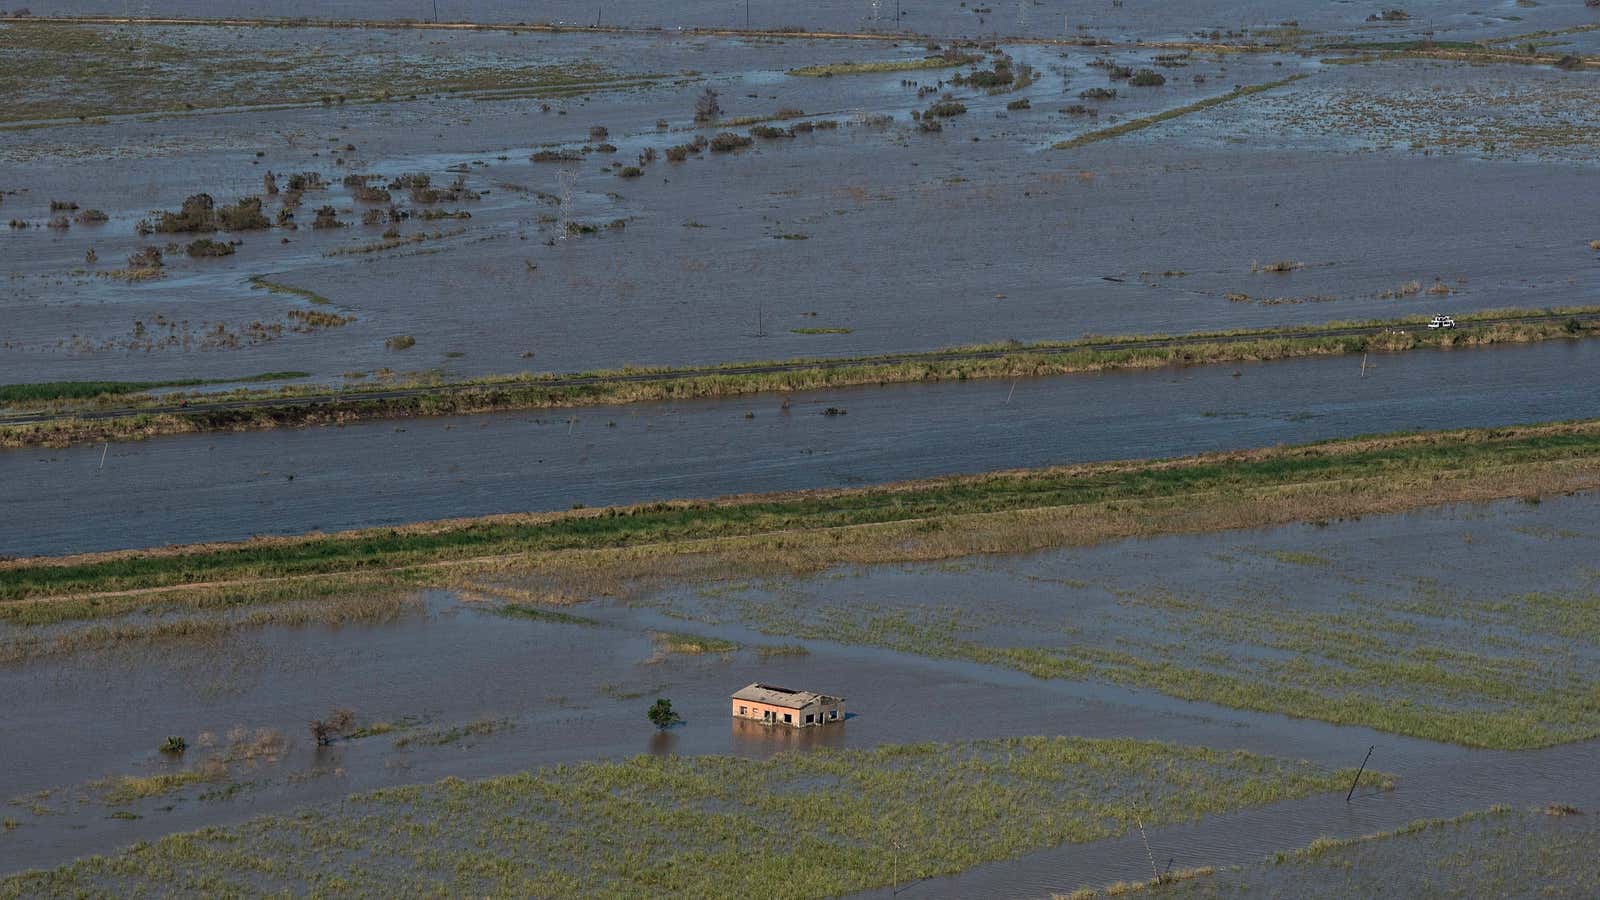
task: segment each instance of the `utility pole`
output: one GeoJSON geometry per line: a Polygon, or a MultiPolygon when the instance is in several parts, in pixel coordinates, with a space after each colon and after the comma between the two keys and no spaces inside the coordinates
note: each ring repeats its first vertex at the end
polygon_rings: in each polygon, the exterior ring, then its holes
{"type": "Polygon", "coordinates": [[[439,24],[439,17],[437,4],[438,0],[432,0],[433,20],[435,24],[439,24]]]}
{"type": "Polygon", "coordinates": [[[745,10],[746,14],[745,29],[747,31],[751,30],[750,0],[745,0],[745,10]]]}

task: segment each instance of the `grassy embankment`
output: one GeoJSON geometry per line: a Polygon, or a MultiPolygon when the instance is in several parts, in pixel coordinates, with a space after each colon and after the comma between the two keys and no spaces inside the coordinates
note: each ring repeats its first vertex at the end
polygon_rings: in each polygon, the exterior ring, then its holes
{"type": "Polygon", "coordinates": [[[540,572],[555,595],[622,590],[633,578],[757,571],[812,572],[840,563],[875,563],[1025,551],[1133,536],[1216,530],[1403,510],[1421,506],[1588,489],[1600,478],[1600,421],[1376,437],[1162,461],[1119,462],[935,479],[874,487],[426,523],[412,526],[210,545],[0,562],[0,620],[21,624],[96,618],[155,603],[168,588],[198,597],[220,592],[219,603],[235,603],[244,588],[261,590],[265,599],[282,600],[315,593],[317,580],[369,577],[444,584],[458,574],[512,569],[540,572]]]}
{"type": "MultiPolygon", "coordinates": [[[[946,744],[890,745],[867,751],[821,750],[758,760],[719,756],[657,757],[562,766],[473,782],[456,778],[356,795],[337,806],[165,837],[124,852],[0,880],[0,898],[77,895],[114,886],[118,893],[252,893],[263,889],[296,893],[579,897],[688,895],[699,896],[826,897],[948,873],[1060,844],[1102,840],[1144,826],[1180,822],[1250,806],[1346,789],[1355,773],[1245,753],[1122,739],[1033,737],[946,744]]],[[[1369,772],[1361,777],[1370,787],[1392,786],[1392,776],[1369,772]]]]}
{"type": "Polygon", "coordinates": [[[851,75],[960,67],[982,61],[983,56],[975,54],[960,54],[951,56],[935,56],[913,59],[865,61],[814,65],[790,69],[786,74],[799,77],[830,77],[838,75],[851,75]]]}
{"type": "Polygon", "coordinates": [[[1077,148],[1095,142],[1114,138],[1177,118],[1230,102],[1251,95],[1279,88],[1310,76],[1303,72],[1283,79],[1263,84],[1238,88],[1227,93],[1152,115],[1131,119],[1110,127],[1089,132],[1054,144],[1053,149],[1061,150],[1077,148]]]}
{"type": "Polygon", "coordinates": [[[735,363],[703,369],[638,368],[568,374],[522,374],[455,383],[399,382],[360,390],[415,390],[404,397],[350,397],[328,402],[326,386],[288,386],[270,391],[239,391],[205,396],[205,401],[250,401],[261,405],[228,410],[140,411],[140,407],[172,403],[172,398],[122,398],[129,414],[97,419],[74,418],[77,407],[61,403],[50,408],[59,418],[37,423],[0,426],[0,447],[134,440],[162,435],[345,423],[367,419],[466,414],[508,410],[740,396],[861,385],[994,378],[1020,378],[1183,365],[1238,363],[1373,352],[1389,353],[1428,348],[1454,348],[1578,338],[1599,333],[1592,323],[1574,317],[1593,317],[1600,309],[1582,307],[1543,311],[1505,310],[1463,314],[1456,330],[1427,330],[1424,317],[1328,324],[1298,329],[1244,330],[1171,336],[1088,337],[1077,341],[986,345],[890,356],[735,363]],[[1561,317],[1505,324],[1493,320],[1543,313],[1561,317]],[[1380,329],[1379,333],[1343,333],[1352,328],[1380,329]],[[298,399],[321,396],[324,401],[294,405],[298,399]]]}
{"type": "Polygon", "coordinates": [[[0,385],[0,405],[17,405],[48,404],[60,401],[95,401],[103,399],[124,399],[128,396],[163,388],[189,387],[209,385],[255,383],[309,377],[310,373],[298,371],[264,373],[235,379],[189,379],[133,382],[117,381],[73,381],[0,385]]]}

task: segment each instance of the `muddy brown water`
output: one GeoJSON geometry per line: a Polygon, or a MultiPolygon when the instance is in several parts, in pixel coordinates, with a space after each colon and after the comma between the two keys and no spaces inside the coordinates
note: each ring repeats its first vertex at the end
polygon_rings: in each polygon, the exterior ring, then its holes
{"type": "MultiPolygon", "coordinates": [[[[0,793],[6,799],[76,785],[43,801],[55,814],[34,816],[25,804],[6,808],[22,824],[0,844],[0,870],[55,864],[176,831],[319,803],[376,786],[503,773],[558,762],[659,752],[763,755],[789,749],[1053,733],[1162,739],[1308,759],[1327,766],[1353,766],[1375,744],[1372,767],[1401,776],[1393,792],[1313,798],[1151,831],[1152,846],[1181,866],[1244,862],[1322,834],[1351,835],[1500,803],[1596,806],[1600,742],[1526,752],[1475,751],[1370,731],[1174,700],[1153,692],[1093,683],[1049,681],[978,665],[810,640],[808,655],[760,659],[753,647],[785,643],[783,637],[665,617],[649,608],[590,603],[572,610],[605,623],[595,627],[497,617],[438,592],[416,616],[389,625],[262,629],[211,643],[138,646],[0,670],[0,689],[8,699],[0,793]],[[106,775],[163,771],[157,747],[167,734],[225,733],[235,725],[281,730],[292,744],[277,763],[235,764],[231,778],[244,786],[226,799],[197,799],[203,788],[120,807],[73,800],[85,783],[106,775]],[[738,725],[727,717],[726,694],[756,679],[844,694],[852,716],[842,726],[802,733],[738,725]],[[401,732],[313,748],[303,723],[340,705],[356,709],[363,722],[421,719],[413,734],[485,719],[509,721],[510,729],[434,747],[394,745],[401,732]],[[747,648],[728,656],[678,657],[652,663],[652,628],[736,639],[747,648]],[[930,719],[896,703],[894,697],[937,690],[959,714],[930,719]],[[660,735],[643,718],[655,696],[669,696],[687,721],[660,735]],[[107,818],[115,808],[144,816],[133,821],[107,818]]],[[[1585,528],[1597,499],[1585,495],[1534,505],[1511,502],[1304,527],[1135,541],[1016,559],[986,560],[966,570],[929,565],[830,574],[793,585],[818,597],[847,596],[878,579],[902,594],[959,596],[962,581],[994,610],[1047,595],[1039,580],[1068,571],[1141,582],[1213,571],[1217,554],[1252,558],[1250,579],[1292,579],[1298,571],[1259,552],[1313,548],[1363,559],[1373,576],[1402,581],[1425,576],[1483,591],[1524,590],[1524,574],[1543,588],[1585,583],[1588,556],[1529,534],[1585,528]]],[[[917,887],[925,896],[1016,896],[1138,876],[1147,860],[1126,840],[1048,850],[917,887]]]]}
{"type": "Polygon", "coordinates": [[[1173,456],[1409,429],[1496,425],[1600,415],[1600,395],[1581,375],[1600,364],[1600,344],[1593,341],[1374,357],[1364,378],[1357,358],[1311,359],[1027,380],[901,385],[792,394],[786,410],[777,396],[363,423],[344,427],[175,437],[100,447],[0,451],[0,553],[15,557],[397,524],[438,518],[807,488],[850,486],[935,475],[1099,460],[1173,456]],[[843,416],[821,415],[829,406],[846,410],[843,416]]]}

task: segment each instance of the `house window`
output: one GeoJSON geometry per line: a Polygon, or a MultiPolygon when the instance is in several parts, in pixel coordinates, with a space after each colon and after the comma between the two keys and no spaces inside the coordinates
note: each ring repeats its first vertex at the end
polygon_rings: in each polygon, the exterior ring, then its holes
{"type": "Polygon", "coordinates": [[[792,724],[793,719],[791,714],[785,713],[783,716],[783,722],[792,724]]]}
{"type": "Polygon", "coordinates": [[[740,706],[738,709],[738,714],[742,716],[747,714],[747,708],[744,706],[740,706]]]}
{"type": "Polygon", "coordinates": [[[837,719],[838,715],[838,710],[831,710],[829,713],[829,719],[837,719]]]}
{"type": "Polygon", "coordinates": [[[811,724],[814,722],[814,718],[813,714],[806,714],[805,719],[805,724],[811,724]]]}

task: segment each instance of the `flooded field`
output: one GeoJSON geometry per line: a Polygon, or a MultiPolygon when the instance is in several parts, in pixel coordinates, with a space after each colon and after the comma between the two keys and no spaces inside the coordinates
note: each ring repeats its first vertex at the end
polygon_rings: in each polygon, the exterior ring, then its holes
{"type": "MultiPolygon", "coordinates": [[[[12,710],[4,736],[5,871],[52,864],[167,833],[331,803],[348,794],[448,777],[489,777],[557,763],[661,753],[765,758],[778,751],[1049,734],[1112,738],[1127,734],[1314,762],[1331,770],[1355,765],[1372,744],[1372,768],[1399,777],[1392,790],[1283,803],[1150,831],[1184,866],[1244,863],[1322,834],[1355,836],[1427,816],[1452,816],[1496,803],[1598,805],[1591,782],[1570,777],[1597,764],[1595,741],[1522,752],[1476,750],[1379,731],[1165,696],[1098,672],[1043,679],[993,659],[982,661],[830,627],[848,610],[859,609],[892,634],[911,634],[917,618],[963,612],[962,633],[989,646],[1036,646],[1050,640],[1118,646],[1180,628],[1188,645],[1164,651],[1211,658],[1201,642],[1244,642],[1223,622],[1189,614],[1155,628],[1146,616],[1146,596],[1214,597],[1219,614],[1248,601],[1332,641],[1349,632],[1333,611],[1352,607],[1391,627],[1397,614],[1444,623],[1438,633],[1375,628],[1365,639],[1369,648],[1450,650],[1454,627],[1496,636],[1476,652],[1493,655],[1538,639],[1546,656],[1593,653],[1587,638],[1505,609],[1531,595],[1551,610],[1593,593],[1591,535],[1578,530],[1593,516],[1593,496],[1534,504],[1510,503],[1247,533],[1166,538],[1019,558],[840,572],[788,585],[713,590],[675,589],[625,605],[597,601],[553,612],[470,590],[439,592],[361,608],[339,624],[262,625],[129,639],[9,662],[0,674],[12,710]],[[753,680],[810,685],[848,697],[850,718],[841,725],[797,732],[728,720],[726,695],[753,680]],[[642,712],[658,696],[670,697],[686,721],[668,732],[651,733],[642,712]],[[318,747],[304,723],[351,709],[346,736],[318,747]],[[960,714],[930,719],[893,698],[934,691],[960,714]],[[187,741],[181,755],[159,751],[169,734],[187,741]],[[788,625],[765,613],[783,603],[788,625]]],[[[929,896],[1014,895],[1020,887],[1045,893],[1139,875],[1114,839],[1064,847],[972,869],[929,896]]],[[[1470,702],[1397,671],[1390,688],[1448,704],[1470,702]]],[[[8,625],[0,640],[91,633],[97,625],[61,625],[39,631],[8,625]]],[[[1336,672],[1329,658],[1283,645],[1269,652],[1315,671],[1336,672]]]]}
{"type": "Polygon", "coordinates": [[[1600,303],[1600,221],[1594,216],[1600,12],[1575,1],[1350,3],[823,0],[813,3],[218,0],[203,10],[177,0],[41,2],[0,25],[0,402],[36,413],[63,397],[108,407],[144,390],[290,384],[347,393],[486,376],[861,356],[963,346],[1367,321],[1340,355],[1029,378],[949,378],[725,397],[230,432],[0,451],[0,897],[242,892],[1084,898],[1136,890],[1202,896],[1594,895],[1600,784],[1600,586],[1594,424],[1600,415],[1594,323],[1576,308],[1600,303]],[[1540,343],[1387,353],[1394,318],[1542,310],[1540,343]],[[729,717],[730,693],[757,681],[846,697],[843,721],[792,729],[729,717]],[[1291,446],[1363,435],[1472,427],[1494,430],[1291,446]],[[730,495],[820,488],[873,489],[727,500],[730,495]],[[420,522],[500,513],[537,515],[423,527],[420,522]],[[281,536],[240,546],[156,547],[281,536]],[[126,549],[97,559],[18,559],[126,549]]]}
{"type": "MultiPolygon", "coordinates": [[[[787,74],[808,66],[855,62],[920,63],[928,49],[912,42],[582,34],[164,27],[133,36],[155,74],[133,94],[73,95],[98,109],[63,108],[50,79],[18,86],[35,106],[76,115],[43,123],[25,111],[0,137],[5,215],[27,226],[0,232],[6,290],[0,296],[0,381],[228,378],[294,370],[322,383],[370,384],[394,373],[488,374],[915,350],[982,341],[1074,338],[1087,333],[1170,332],[1590,301],[1600,280],[1585,189],[1594,148],[1586,101],[1594,73],[1430,61],[1327,65],[1314,56],[1000,44],[996,51],[1027,77],[996,93],[949,80],[1001,59],[980,48],[966,66],[815,77],[787,74]],[[220,208],[250,196],[262,198],[262,229],[136,233],[203,192],[220,208]],[[1056,151],[1051,144],[1291,74],[1310,77],[1114,139],[1056,151]],[[217,46],[245,48],[229,56],[229,88],[198,97],[170,73],[215,59],[217,46]],[[674,147],[754,127],[778,130],[745,149],[670,157],[674,147]],[[1158,88],[1107,78],[1107,62],[1167,74],[1158,88]],[[917,120],[944,92],[966,109],[925,132],[917,120]],[[718,93],[722,124],[695,121],[696,102],[708,88],[718,93]],[[127,262],[150,246],[162,251],[161,266],[127,262]],[[225,244],[218,255],[188,249],[200,239],[225,244]],[[1458,216],[1463,202],[1497,216],[1458,216]]],[[[29,54],[55,60],[53,25],[0,25],[29,54]]],[[[126,53],[119,29],[105,25],[59,66],[82,66],[77,53],[126,53]]]]}

